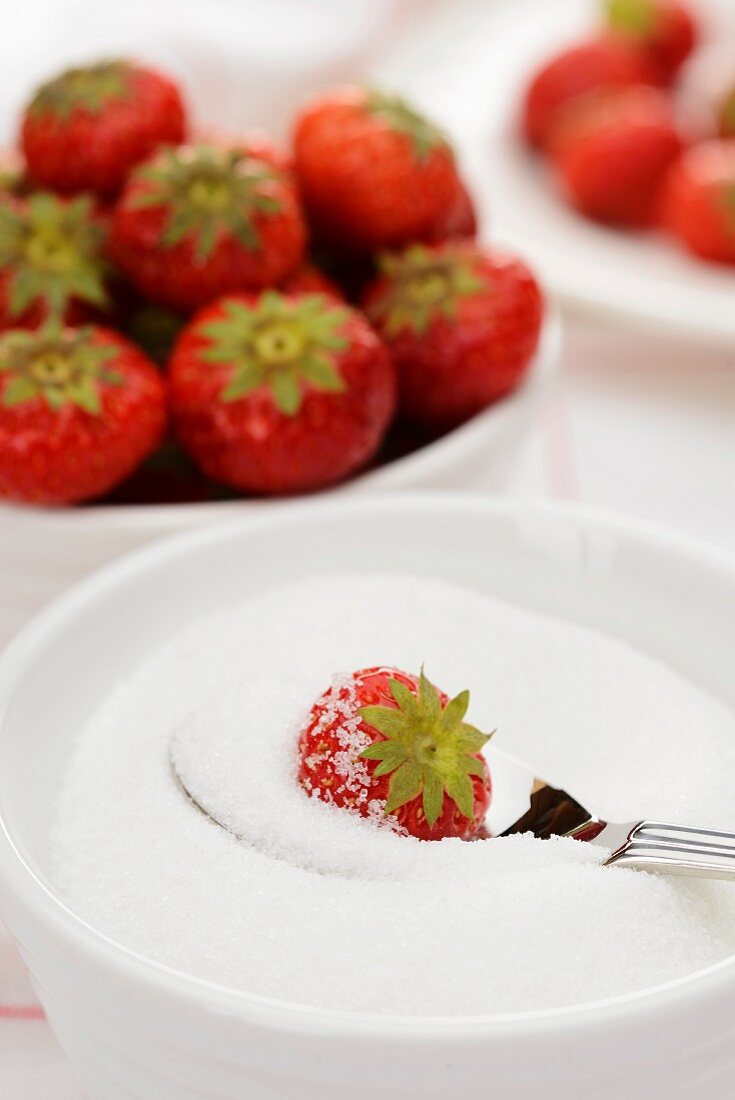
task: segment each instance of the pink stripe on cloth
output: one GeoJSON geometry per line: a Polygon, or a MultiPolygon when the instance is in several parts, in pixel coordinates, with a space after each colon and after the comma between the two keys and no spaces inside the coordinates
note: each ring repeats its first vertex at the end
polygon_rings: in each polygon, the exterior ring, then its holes
{"type": "Polygon", "coordinates": [[[0,1004],[0,1021],[7,1020],[14,1020],[37,1021],[45,1020],[45,1015],[40,1005],[10,1005],[0,1004]]]}

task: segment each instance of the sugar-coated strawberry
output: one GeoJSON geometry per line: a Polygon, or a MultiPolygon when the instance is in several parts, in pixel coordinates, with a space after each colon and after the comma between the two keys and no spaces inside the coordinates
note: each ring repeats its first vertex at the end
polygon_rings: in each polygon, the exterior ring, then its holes
{"type": "Polygon", "coordinates": [[[399,98],[356,86],[333,90],[306,108],[297,121],[294,141],[296,170],[308,217],[318,239],[349,251],[372,251],[432,237],[439,222],[448,216],[457,196],[458,178],[452,151],[440,131],[399,98]]]}
{"type": "Polygon", "coordinates": [[[185,138],[185,111],[178,89],[168,77],[130,61],[117,60],[69,70],[44,85],[38,90],[25,111],[22,127],[22,143],[31,176],[40,184],[61,192],[87,190],[110,196],[118,191],[133,167],[153,154],[161,144],[180,144],[185,138]]]}
{"type": "Polygon", "coordinates": [[[516,388],[525,374],[538,343],[543,313],[543,299],[537,282],[525,264],[500,250],[482,250],[470,242],[451,242],[438,246],[411,246],[402,253],[383,256],[380,275],[365,295],[365,310],[391,352],[398,373],[400,413],[406,420],[432,431],[452,428],[516,388]]]}
{"type": "Polygon", "coordinates": [[[0,497],[14,501],[41,504],[73,503],[102,495],[124,479],[160,442],[166,424],[166,401],[164,384],[157,370],[135,346],[106,328],[61,329],[52,325],[38,331],[10,330],[0,336],[0,497]]]}
{"type": "Polygon", "coordinates": [[[477,218],[474,204],[467,188],[463,182],[459,181],[454,201],[451,206],[434,227],[433,232],[427,236],[427,243],[440,243],[446,240],[458,238],[466,239],[475,237],[477,233],[477,218]]]}
{"type": "Polygon", "coordinates": [[[688,149],[670,172],[663,192],[662,217],[664,224],[689,251],[702,258],[720,263],[735,264],[735,141],[721,141],[711,140],[688,149]]]}
{"type": "Polygon", "coordinates": [[[288,296],[269,290],[259,296],[233,296],[217,302],[199,313],[180,336],[169,364],[172,410],[179,439],[207,475],[248,493],[269,494],[309,491],[340,480],[366,464],[378,448],[395,411],[395,374],[385,347],[360,313],[322,294],[288,296]]]}
{"type": "Polygon", "coordinates": [[[491,778],[481,750],[490,737],[464,721],[469,704],[469,691],[465,691],[451,700],[421,673],[418,677],[390,667],[375,667],[339,678],[312,706],[307,724],[300,734],[298,747],[300,784],[309,795],[375,820],[387,819],[398,828],[421,840],[439,840],[449,837],[470,839],[484,820],[491,800],[491,778]]]}
{"type": "Polygon", "coordinates": [[[639,86],[588,98],[569,109],[553,131],[551,156],[563,191],[574,206],[589,217],[614,226],[647,227],[655,220],[659,191],[668,169],[680,154],[683,146],[677,125],[673,103],[666,93],[650,87],[639,86]]]}
{"type": "Polygon", "coordinates": [[[699,38],[699,27],[697,19],[690,5],[680,0],[606,0],[606,22],[610,31],[642,50],[652,69],[664,84],[672,84],[681,67],[692,52],[699,38]]]}
{"type": "Polygon", "coordinates": [[[306,232],[292,178],[262,161],[245,156],[238,150],[211,146],[185,146],[167,150],[133,172],[114,210],[111,246],[112,255],[137,289],[152,301],[181,310],[194,310],[231,291],[258,290],[283,281],[299,268],[305,251],[306,232]]]}
{"type": "Polygon", "coordinates": [[[34,327],[51,317],[75,325],[110,305],[104,280],[109,271],[104,258],[105,226],[88,195],[66,200],[47,192],[34,192],[23,200],[0,195],[0,329],[10,327],[34,327]]]}
{"type": "Polygon", "coordinates": [[[546,147],[552,126],[567,106],[592,92],[617,88],[648,81],[651,75],[640,51],[608,34],[566,48],[544,63],[536,73],[526,91],[522,111],[522,129],[528,143],[540,150],[546,147]]]}

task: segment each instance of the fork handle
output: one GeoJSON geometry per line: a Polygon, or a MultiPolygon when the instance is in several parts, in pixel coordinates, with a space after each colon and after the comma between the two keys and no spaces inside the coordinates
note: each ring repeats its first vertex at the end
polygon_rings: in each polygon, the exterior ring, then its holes
{"type": "Polygon", "coordinates": [[[643,821],[630,826],[627,839],[606,861],[607,866],[619,866],[678,875],[735,881],[735,834],[679,826],[651,821],[643,821]]]}

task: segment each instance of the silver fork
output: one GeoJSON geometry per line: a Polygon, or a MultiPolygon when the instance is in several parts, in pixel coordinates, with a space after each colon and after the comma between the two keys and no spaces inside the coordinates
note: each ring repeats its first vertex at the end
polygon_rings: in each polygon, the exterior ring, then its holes
{"type": "Polygon", "coordinates": [[[487,755],[493,782],[493,797],[483,832],[486,838],[530,832],[542,840],[558,835],[584,841],[613,850],[604,864],[665,873],[735,881],[735,834],[645,820],[622,824],[606,822],[588,810],[570,794],[537,777],[526,765],[492,746],[487,755]]]}

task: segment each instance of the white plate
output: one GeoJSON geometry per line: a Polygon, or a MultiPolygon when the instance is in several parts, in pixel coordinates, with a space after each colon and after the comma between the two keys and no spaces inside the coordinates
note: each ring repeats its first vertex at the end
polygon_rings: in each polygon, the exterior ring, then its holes
{"type": "MultiPolygon", "coordinates": [[[[539,63],[565,44],[583,38],[594,24],[601,3],[596,0],[506,0],[501,4],[458,0],[451,19],[436,19],[410,57],[405,52],[377,70],[380,77],[397,84],[439,118],[455,139],[480,206],[488,236],[509,244],[535,266],[547,285],[567,304],[620,322],[707,340],[735,348],[735,270],[709,265],[688,256],[662,236],[614,232],[574,214],[555,193],[540,164],[526,151],[518,137],[519,104],[528,80],[539,63]]],[[[732,38],[735,51],[735,7],[730,0],[696,0],[711,34],[732,38]]]]}
{"type": "Polygon", "coordinates": [[[505,47],[514,59],[514,73],[497,89],[505,104],[495,123],[489,182],[497,231],[524,252],[535,263],[549,285],[570,304],[613,316],[620,320],[735,345],[735,271],[700,262],[684,254],[675,243],[658,234],[630,234],[607,229],[579,216],[560,199],[542,165],[524,149],[517,135],[517,107],[524,84],[538,59],[583,32],[590,21],[587,0],[557,0],[534,8],[534,18],[529,24],[524,17],[524,4],[513,5],[513,18],[508,17],[505,47]]]}

